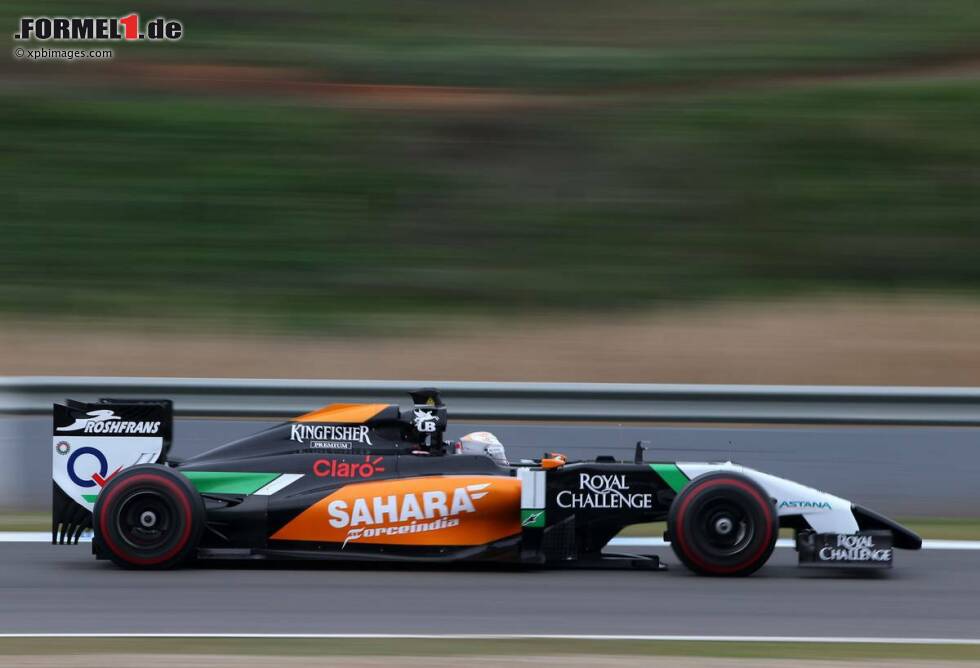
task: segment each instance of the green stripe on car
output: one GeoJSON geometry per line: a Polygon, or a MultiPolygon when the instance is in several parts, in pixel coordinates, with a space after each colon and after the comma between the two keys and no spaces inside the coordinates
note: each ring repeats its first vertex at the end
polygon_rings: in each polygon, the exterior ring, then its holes
{"type": "Polygon", "coordinates": [[[521,527],[540,528],[544,528],[546,524],[545,519],[545,509],[521,509],[521,527]]]}
{"type": "Polygon", "coordinates": [[[180,472],[189,479],[199,492],[217,494],[234,494],[247,495],[252,494],[274,480],[279,477],[279,473],[227,472],[184,471],[180,472]]]}
{"type": "Polygon", "coordinates": [[[689,481],[688,477],[674,464],[653,463],[649,466],[676,492],[680,492],[689,481]]]}

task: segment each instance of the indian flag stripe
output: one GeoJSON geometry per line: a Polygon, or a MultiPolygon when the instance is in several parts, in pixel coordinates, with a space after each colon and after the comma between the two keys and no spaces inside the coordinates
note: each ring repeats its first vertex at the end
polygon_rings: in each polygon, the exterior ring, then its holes
{"type": "Polygon", "coordinates": [[[245,495],[253,494],[280,476],[276,473],[190,471],[181,471],[201,493],[245,495]]]}
{"type": "Polygon", "coordinates": [[[259,496],[270,496],[282,490],[303,477],[303,474],[282,474],[276,479],[266,485],[255,492],[254,495],[259,496]]]}
{"type": "Polygon", "coordinates": [[[686,475],[678,468],[676,464],[653,463],[649,466],[676,492],[680,492],[689,481],[686,475]]]}

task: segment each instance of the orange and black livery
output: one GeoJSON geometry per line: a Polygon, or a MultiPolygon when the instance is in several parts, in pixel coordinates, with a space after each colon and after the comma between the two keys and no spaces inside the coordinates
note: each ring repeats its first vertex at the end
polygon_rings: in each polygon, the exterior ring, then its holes
{"type": "Polygon", "coordinates": [[[173,408],[168,401],[110,400],[56,404],[52,429],[53,487],[53,543],[69,543],[91,530],[94,555],[127,568],[168,568],[207,558],[457,562],[491,561],[540,567],[663,569],[658,555],[612,554],[606,549],[611,539],[627,525],[665,520],[677,557],[695,572],[712,575],[747,575],[762,566],[771,555],[780,527],[796,529],[803,564],[890,567],[892,547],[918,548],[918,537],[891,520],[811,488],[732,464],[646,462],[640,444],[629,462],[602,455],[590,461],[570,461],[558,452],[514,464],[502,456],[477,453],[444,442],[449,412],[435,389],[414,391],[409,409],[382,403],[329,405],[183,461],[170,456],[173,408]]]}

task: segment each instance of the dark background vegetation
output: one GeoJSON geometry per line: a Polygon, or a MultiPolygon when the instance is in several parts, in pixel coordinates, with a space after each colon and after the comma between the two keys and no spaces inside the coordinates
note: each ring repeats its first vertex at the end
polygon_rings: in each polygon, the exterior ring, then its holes
{"type": "Polygon", "coordinates": [[[140,5],[95,2],[7,4],[0,20],[13,33],[20,15],[163,15],[184,21],[186,37],[177,44],[117,45],[114,63],[41,64],[10,60],[0,65],[0,311],[10,315],[167,319],[260,330],[337,331],[353,325],[389,325],[448,314],[641,309],[694,300],[801,294],[825,290],[975,292],[980,285],[980,4],[973,0],[919,2],[819,0],[536,2],[367,1],[310,3],[204,2],[140,5]]]}

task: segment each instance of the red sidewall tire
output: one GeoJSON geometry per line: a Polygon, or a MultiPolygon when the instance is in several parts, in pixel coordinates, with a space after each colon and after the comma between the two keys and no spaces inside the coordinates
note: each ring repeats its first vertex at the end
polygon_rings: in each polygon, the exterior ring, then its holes
{"type": "Polygon", "coordinates": [[[114,476],[100,493],[93,512],[96,548],[118,565],[127,568],[158,569],[174,568],[195,556],[205,524],[205,512],[203,499],[187,478],[172,469],[157,464],[147,464],[129,468],[114,476]],[[148,529],[138,522],[146,511],[159,523],[148,529]]]}
{"type": "Polygon", "coordinates": [[[679,559],[696,574],[717,576],[746,576],[758,570],[771,557],[778,535],[778,517],[773,500],[758,484],[746,476],[737,473],[719,472],[698,477],[688,484],[673,501],[668,518],[668,529],[673,550],[679,559]],[[719,507],[737,518],[736,528],[741,527],[745,537],[733,545],[718,546],[717,539],[724,538],[712,534],[713,513],[720,512],[719,507]]]}

